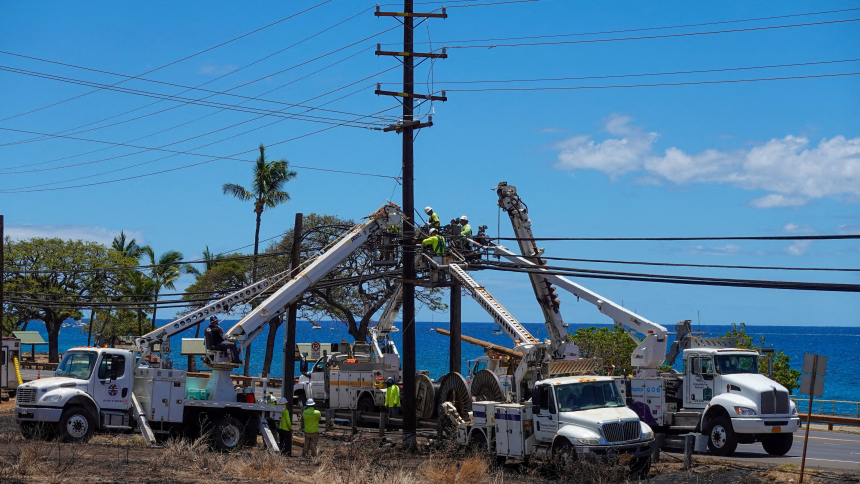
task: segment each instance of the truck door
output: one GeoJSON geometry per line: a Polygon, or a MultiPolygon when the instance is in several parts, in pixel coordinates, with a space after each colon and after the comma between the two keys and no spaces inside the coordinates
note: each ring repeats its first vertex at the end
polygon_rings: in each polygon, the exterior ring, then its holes
{"type": "Polygon", "coordinates": [[[558,427],[558,407],[555,402],[553,392],[550,385],[540,385],[535,388],[534,394],[538,402],[534,402],[533,415],[536,439],[541,442],[552,442],[558,427]]]}
{"type": "Polygon", "coordinates": [[[128,367],[126,355],[121,353],[103,352],[96,371],[96,378],[92,395],[101,409],[126,410],[128,406],[129,394],[131,390],[131,372],[128,367]]]}
{"type": "Polygon", "coordinates": [[[713,398],[714,380],[714,374],[713,361],[710,356],[703,355],[698,357],[691,357],[689,360],[687,381],[685,385],[685,405],[692,407],[703,407],[713,398]]]}
{"type": "Polygon", "coordinates": [[[314,400],[318,400],[321,404],[326,398],[326,389],[327,387],[325,361],[326,357],[321,357],[314,366],[311,373],[311,396],[314,400]]]}

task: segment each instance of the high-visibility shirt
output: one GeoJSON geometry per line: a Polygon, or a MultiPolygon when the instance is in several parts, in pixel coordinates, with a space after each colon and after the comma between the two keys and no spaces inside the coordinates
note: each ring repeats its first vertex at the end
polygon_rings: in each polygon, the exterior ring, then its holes
{"type": "Polygon", "coordinates": [[[471,237],[472,235],[472,230],[470,225],[468,224],[467,224],[462,226],[460,235],[463,237],[471,237]]]}
{"type": "Polygon", "coordinates": [[[430,245],[434,255],[439,256],[443,256],[445,252],[446,245],[445,244],[445,239],[440,235],[434,235],[423,240],[422,245],[430,245]]]}
{"type": "Polygon", "coordinates": [[[400,232],[400,227],[396,225],[390,225],[387,230],[389,234],[399,234],[400,232]]]}
{"type": "Polygon", "coordinates": [[[307,407],[302,413],[304,424],[304,429],[305,433],[319,433],[319,424],[321,417],[321,413],[313,407],[307,407]]]}
{"type": "Polygon", "coordinates": [[[429,221],[429,225],[432,227],[439,228],[440,226],[440,220],[438,215],[435,212],[430,215],[429,221]]]}
{"type": "Polygon", "coordinates": [[[396,407],[400,407],[400,391],[399,387],[395,384],[387,388],[385,396],[385,406],[391,408],[396,407]]]}
{"type": "Polygon", "coordinates": [[[290,431],[292,430],[291,415],[287,406],[285,406],[281,416],[281,420],[279,426],[279,430],[290,431]]]}

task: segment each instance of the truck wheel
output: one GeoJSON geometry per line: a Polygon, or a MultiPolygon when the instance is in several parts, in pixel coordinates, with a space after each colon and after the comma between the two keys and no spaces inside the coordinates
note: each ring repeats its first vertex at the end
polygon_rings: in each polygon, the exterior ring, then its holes
{"type": "Polygon", "coordinates": [[[488,448],[488,444],[485,436],[483,432],[479,430],[474,430],[471,435],[469,442],[469,449],[476,452],[486,452],[488,448]]]}
{"type": "Polygon", "coordinates": [[[356,409],[359,413],[358,423],[362,424],[365,423],[369,423],[363,420],[360,415],[362,413],[371,413],[376,411],[376,407],[374,402],[372,398],[365,394],[359,400],[356,409]]]}
{"type": "Polygon", "coordinates": [[[572,444],[565,438],[560,438],[558,441],[553,443],[552,453],[553,459],[557,465],[561,466],[561,468],[565,469],[577,459],[576,452],[572,444]]]}
{"type": "Polygon", "coordinates": [[[630,465],[630,471],[632,476],[636,478],[646,479],[650,471],[651,465],[651,456],[647,456],[645,457],[635,458],[631,460],[630,465]]]}
{"type": "Polygon", "coordinates": [[[228,415],[224,415],[217,419],[213,427],[212,439],[214,447],[218,450],[226,452],[232,452],[238,450],[243,446],[245,439],[245,427],[240,421],[233,417],[228,415]]]}
{"type": "Polygon", "coordinates": [[[793,434],[789,433],[781,433],[766,436],[762,440],[762,445],[765,451],[770,455],[782,456],[789,452],[792,447],[793,441],[793,434]]]}
{"type": "Polygon", "coordinates": [[[69,443],[80,442],[86,442],[91,438],[95,429],[95,423],[89,413],[83,407],[77,406],[71,406],[64,410],[56,428],[57,433],[61,441],[69,443]]]}
{"type": "Polygon", "coordinates": [[[304,405],[306,401],[306,396],[304,392],[303,391],[299,391],[294,394],[293,403],[294,403],[294,407],[299,407],[304,406],[304,405]]]}
{"type": "Polygon", "coordinates": [[[729,419],[725,417],[717,417],[712,422],[707,431],[708,439],[707,444],[711,453],[720,456],[731,456],[735,451],[738,444],[738,440],[729,419]]]}

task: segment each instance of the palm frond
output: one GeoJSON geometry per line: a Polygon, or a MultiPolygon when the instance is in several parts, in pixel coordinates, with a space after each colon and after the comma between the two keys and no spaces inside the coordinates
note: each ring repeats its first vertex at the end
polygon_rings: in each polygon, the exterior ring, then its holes
{"type": "Polygon", "coordinates": [[[225,183],[222,187],[223,194],[227,195],[231,195],[243,201],[253,200],[255,195],[243,187],[239,185],[231,183],[225,183]]]}

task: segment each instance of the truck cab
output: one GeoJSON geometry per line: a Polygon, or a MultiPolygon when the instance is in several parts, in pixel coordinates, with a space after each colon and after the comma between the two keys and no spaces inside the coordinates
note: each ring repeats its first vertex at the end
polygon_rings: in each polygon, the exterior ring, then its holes
{"type": "Polygon", "coordinates": [[[53,377],[32,381],[18,387],[16,399],[16,418],[25,434],[39,431],[57,435],[61,440],[68,441],[86,440],[99,428],[129,429],[129,402],[133,381],[133,370],[134,358],[130,351],[106,348],[80,348],[72,349],[66,352],[53,377]]]}

